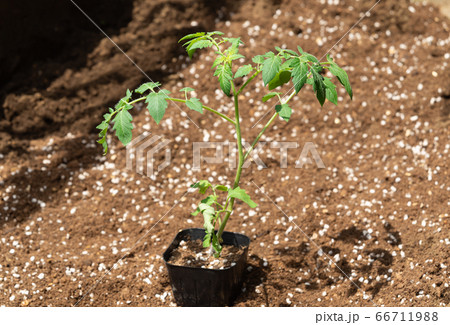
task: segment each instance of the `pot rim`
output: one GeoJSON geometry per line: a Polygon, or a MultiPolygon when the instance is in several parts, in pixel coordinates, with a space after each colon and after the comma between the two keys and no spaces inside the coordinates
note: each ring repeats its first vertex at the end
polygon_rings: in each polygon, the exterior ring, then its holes
{"type": "MultiPolygon", "coordinates": [[[[169,254],[169,250],[172,251],[176,248],[171,248],[172,243],[176,240],[180,233],[185,231],[192,230],[197,230],[204,231],[204,229],[202,228],[186,228],[179,231],[172,240],[168,247],[167,248],[164,252],[162,257],[166,265],[175,268],[179,268],[195,270],[201,270],[207,272],[215,272],[226,271],[236,267],[237,263],[235,265],[220,269],[212,269],[206,268],[196,267],[185,265],[178,265],[170,263],[168,260],[166,262],[165,254],[169,254]]],[[[239,259],[241,259],[243,255],[247,254],[246,249],[247,251],[251,241],[249,237],[243,234],[234,232],[226,231],[224,231],[224,235],[226,233],[230,234],[237,235],[244,237],[248,240],[249,244],[244,246],[239,247],[243,247],[244,251],[241,255],[240,253],[239,259]]],[[[230,245],[233,246],[235,245],[230,245]]]]}

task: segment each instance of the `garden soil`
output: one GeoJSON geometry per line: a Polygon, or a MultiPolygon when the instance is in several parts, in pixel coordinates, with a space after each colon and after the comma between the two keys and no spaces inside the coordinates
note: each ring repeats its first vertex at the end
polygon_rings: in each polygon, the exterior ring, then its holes
{"type": "MultiPolygon", "coordinates": [[[[42,44],[32,42],[34,30],[23,31],[25,39],[16,43],[10,38],[2,38],[2,48],[11,43],[10,55],[3,56],[0,101],[0,306],[175,306],[162,254],[180,229],[202,226],[202,216],[191,216],[201,195],[188,191],[189,184],[208,177],[212,183],[231,184],[235,174],[226,143],[223,163],[203,164],[201,170],[193,169],[193,142],[233,142],[232,128],[206,112],[202,115],[171,103],[161,124],[156,126],[142,105],[133,110],[135,137],[144,131],[169,141],[171,164],[153,175],[136,172],[136,167],[126,168],[127,150],[111,135],[109,155],[102,156],[95,128],[104,112],[129,90],[148,80],[142,71],[175,94],[181,87],[192,86],[202,102],[232,117],[232,103],[217,90],[217,81],[211,76],[212,52],[201,51],[190,61],[177,41],[182,35],[199,30],[220,30],[243,39],[242,53],[248,58],[279,46],[296,49],[297,45],[320,58],[329,52],[348,73],[354,89],[353,102],[340,90],[338,108],[327,102],[322,109],[308,87],[290,102],[294,112],[288,124],[279,119],[261,140],[265,143],[257,152],[267,168],[257,167],[257,156],[243,172],[241,185],[259,205],[255,210],[238,203],[226,230],[243,233],[252,238],[244,284],[235,306],[448,306],[450,302],[449,159],[450,141],[450,22],[436,7],[399,0],[383,0],[363,18],[375,1],[333,1],[253,0],[221,2],[181,0],[165,1],[136,0],[108,16],[87,1],[81,5],[111,37],[110,41],[76,8],[67,9],[71,19],[59,18],[57,27],[40,32],[42,44]],[[298,159],[311,149],[311,142],[325,168],[321,168],[312,160],[298,159]],[[280,142],[290,142],[286,160],[280,156],[280,142]],[[116,48],[113,40],[130,58],[116,48]],[[51,53],[42,50],[43,44],[51,53]]],[[[258,80],[255,91],[241,94],[244,141],[252,142],[274,109],[275,99],[263,104],[260,99],[266,90],[258,80]]],[[[169,153],[160,149],[154,156],[153,165],[160,167],[169,153]]],[[[212,157],[214,149],[201,151],[212,157]]],[[[32,19],[22,26],[34,26],[32,19]]]]}
{"type": "Polygon", "coordinates": [[[168,261],[171,264],[185,266],[192,266],[213,269],[219,269],[228,268],[235,265],[244,252],[243,248],[230,245],[223,245],[223,249],[220,258],[215,258],[209,251],[204,249],[201,240],[197,240],[193,241],[182,241],[178,247],[173,250],[168,261]]]}

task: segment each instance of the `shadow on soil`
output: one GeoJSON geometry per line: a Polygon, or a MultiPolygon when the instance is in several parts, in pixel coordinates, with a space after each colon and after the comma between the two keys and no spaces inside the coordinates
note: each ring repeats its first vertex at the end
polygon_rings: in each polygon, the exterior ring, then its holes
{"type": "MultiPolygon", "coordinates": [[[[38,1],[24,0],[22,1],[1,1],[0,6],[0,44],[5,45],[0,48],[0,87],[5,91],[10,91],[17,87],[24,87],[27,83],[29,87],[45,88],[52,77],[56,77],[60,71],[59,66],[70,61],[71,67],[76,68],[85,65],[87,55],[104,36],[82,13],[71,1],[58,1],[44,0],[38,1]],[[55,68],[52,72],[49,68],[41,78],[36,78],[43,66],[50,64],[55,68]],[[41,64],[36,64],[41,60],[41,64]],[[7,81],[8,85],[4,88],[7,81]]],[[[120,32],[120,28],[124,26],[130,21],[134,1],[119,0],[112,6],[108,0],[89,1],[85,0],[79,0],[75,3],[84,11],[109,35],[113,36],[120,32]]]]}
{"type": "MultiPolygon", "coordinates": [[[[115,103],[127,87],[133,87],[146,80],[145,76],[114,47],[96,27],[71,1],[37,1],[26,0],[18,2],[0,2],[0,44],[9,46],[0,46],[0,138],[0,145],[9,138],[26,140],[43,136],[56,132],[66,133],[82,127],[87,134],[93,132],[106,107],[115,103]]],[[[151,77],[163,82],[169,74],[168,70],[162,71],[160,67],[166,64],[173,65],[172,59],[186,54],[184,48],[176,42],[186,34],[203,30],[213,30],[215,18],[227,19],[228,15],[221,8],[227,6],[227,2],[170,0],[150,1],[143,2],[120,0],[111,5],[111,1],[101,0],[95,1],[79,0],[75,3],[151,77]],[[190,19],[198,16],[198,26],[191,27],[190,19]],[[174,24],[160,24],[163,18],[174,24]],[[144,30],[149,30],[145,37],[138,33],[144,30]]]]}
{"type": "MultiPolygon", "coordinates": [[[[44,167],[40,166],[36,168],[27,168],[23,167],[8,178],[0,181],[1,185],[9,199],[0,201],[0,228],[4,229],[9,225],[9,229],[4,230],[3,234],[15,229],[16,224],[24,221],[34,212],[40,209],[43,205],[58,199],[66,194],[65,188],[70,179],[71,175],[82,168],[88,168],[98,162],[99,152],[98,148],[86,147],[88,139],[83,137],[75,137],[77,138],[68,139],[53,145],[57,152],[58,157],[49,165],[44,167]]],[[[38,151],[34,154],[39,156],[47,153],[42,151],[38,151]]]]}
{"type": "MultiPolygon", "coordinates": [[[[355,245],[359,245],[372,238],[372,240],[379,240],[371,237],[369,233],[354,226],[352,226],[343,230],[334,237],[336,241],[336,246],[332,247],[327,245],[321,246],[321,251],[312,250],[308,242],[303,242],[297,246],[284,249],[275,249],[274,252],[277,260],[284,264],[285,268],[293,272],[297,272],[300,270],[307,271],[308,275],[299,277],[295,283],[289,283],[281,279],[273,280],[270,285],[281,292],[288,287],[298,287],[301,283],[306,291],[311,291],[320,290],[325,286],[331,286],[349,279],[353,273],[359,274],[357,279],[353,276],[346,293],[349,297],[357,293],[359,288],[363,288],[365,292],[370,293],[373,299],[388,282],[388,278],[392,275],[390,269],[394,262],[394,256],[387,250],[382,248],[378,248],[362,251],[362,254],[368,257],[369,263],[365,265],[351,261],[341,253],[343,249],[338,242],[355,245]],[[341,258],[335,263],[330,264],[329,258],[333,259],[337,254],[341,258]]],[[[399,234],[390,223],[386,223],[384,227],[386,234],[381,235],[385,242],[391,245],[398,245],[402,242],[399,234]]]]}
{"type": "MultiPolygon", "coordinates": [[[[337,264],[342,275],[348,278],[353,271],[360,275],[372,275],[372,279],[367,276],[363,276],[364,280],[368,282],[365,285],[365,291],[370,292],[373,299],[388,282],[384,279],[391,276],[389,270],[394,261],[393,255],[387,250],[380,248],[376,248],[376,249],[364,251],[364,253],[369,259],[370,263],[356,268],[349,263],[346,258],[341,259],[337,264]],[[380,281],[376,281],[373,277],[377,277],[378,275],[380,277],[380,281]]],[[[334,240],[355,244],[369,239],[368,233],[353,226],[352,227],[342,230],[334,240]]],[[[402,243],[401,242],[400,233],[394,229],[392,225],[386,222],[383,228],[386,230],[387,236],[383,239],[391,245],[396,246],[402,243]]],[[[353,279],[347,292],[349,297],[355,294],[364,284],[357,279],[353,279]]],[[[327,251],[323,248],[325,252],[327,251]]]]}
{"type": "MultiPolygon", "coordinates": [[[[238,296],[234,304],[240,303],[244,303],[254,299],[259,298],[259,294],[256,293],[255,289],[260,285],[264,283],[267,279],[267,272],[270,272],[270,269],[264,267],[264,260],[258,256],[253,254],[249,257],[246,272],[245,270],[244,281],[242,287],[245,291],[238,296]]],[[[266,305],[269,306],[268,295],[263,285],[261,288],[266,305]]]]}

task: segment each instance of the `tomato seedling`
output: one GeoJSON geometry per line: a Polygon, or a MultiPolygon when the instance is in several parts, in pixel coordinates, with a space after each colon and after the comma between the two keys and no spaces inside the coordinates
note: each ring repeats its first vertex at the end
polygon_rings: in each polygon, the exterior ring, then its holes
{"type": "Polygon", "coordinates": [[[190,34],[182,38],[188,54],[191,58],[198,49],[212,48],[217,57],[211,66],[224,94],[234,102],[234,119],[204,104],[197,98],[189,96],[194,88],[186,87],[179,91],[184,94],[184,98],[173,97],[168,90],[160,89],[160,82],[147,82],[133,91],[141,96],[132,100],[133,92],[128,90],[122,99],[104,115],[104,120],[96,127],[100,130],[98,142],[103,146],[105,155],[108,149],[106,138],[107,131],[111,121],[119,140],[126,146],[132,139],[132,117],[129,111],[136,102],[145,101],[148,111],[158,125],[161,121],[170,102],[184,103],[188,108],[201,114],[207,111],[216,115],[234,126],[238,150],[238,162],[234,184],[230,187],[220,184],[212,184],[206,180],[202,180],[190,186],[197,189],[202,194],[211,193],[202,200],[192,215],[203,214],[206,235],[203,242],[204,247],[211,247],[211,253],[218,257],[222,249],[222,235],[228,220],[233,210],[236,199],[243,201],[252,208],[257,206],[243,188],[239,187],[243,165],[261,137],[278,116],[287,123],[293,113],[289,102],[307,84],[311,86],[321,106],[327,100],[336,105],[338,99],[336,87],[330,79],[322,74],[328,69],[343,86],[351,99],[353,95],[347,73],[335,63],[328,54],[327,61],[321,62],[314,56],[306,52],[298,45],[297,51],[275,47],[276,52],[270,51],[264,54],[254,56],[250,64],[238,66],[239,59],[246,59],[239,51],[243,43],[239,38],[224,37],[224,33],[215,31],[190,34]],[[273,114],[256,137],[248,150],[244,152],[242,141],[239,105],[239,96],[261,73],[263,82],[269,91],[260,99],[264,102],[276,97],[280,103],[275,105],[273,114]],[[292,81],[293,86],[289,94],[283,97],[281,92],[271,91],[292,81]],[[224,199],[220,200],[220,192],[223,192],[224,199]]]}

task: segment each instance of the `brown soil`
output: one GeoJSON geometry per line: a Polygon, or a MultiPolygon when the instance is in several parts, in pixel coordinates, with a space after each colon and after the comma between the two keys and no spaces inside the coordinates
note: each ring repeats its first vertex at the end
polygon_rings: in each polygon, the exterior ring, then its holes
{"type": "MultiPolygon", "coordinates": [[[[435,5],[438,6],[442,14],[450,18],[450,4],[448,0],[431,0],[427,2],[435,5]]],[[[415,0],[413,1],[419,2],[422,0],[415,0]]]]}
{"type": "MultiPolygon", "coordinates": [[[[246,234],[252,240],[243,291],[235,306],[446,306],[450,304],[449,272],[450,259],[449,198],[450,54],[449,21],[434,7],[394,0],[384,0],[330,52],[350,75],[355,95],[352,103],[344,96],[338,109],[328,104],[321,110],[308,88],[292,104],[294,112],[289,124],[279,120],[263,141],[297,141],[300,148],[288,150],[288,169],[280,168],[279,150],[266,144],[258,154],[269,168],[259,170],[255,164],[244,170],[241,184],[259,205],[253,212],[239,203],[226,229],[246,234]],[[318,170],[315,165],[293,168],[305,142],[314,142],[326,167],[318,170]]],[[[152,180],[125,168],[125,149],[113,139],[109,156],[102,157],[94,129],[104,111],[125,92],[147,79],[80,13],[74,13],[71,22],[78,19],[88,26],[82,34],[88,44],[77,43],[77,37],[59,52],[26,57],[31,52],[12,46],[26,67],[8,61],[11,78],[1,81],[0,145],[0,306],[166,306],[175,305],[161,255],[179,230],[203,224],[202,216],[191,217],[190,213],[201,196],[186,192],[191,182],[208,177],[229,185],[235,174],[227,163],[207,166],[201,171],[192,170],[192,142],[230,139],[231,128],[208,114],[201,115],[187,112],[199,129],[172,104],[160,127],[151,122],[145,111],[135,110],[135,135],[147,129],[171,141],[172,163],[152,180]]],[[[298,45],[321,58],[373,4],[366,1],[340,0],[338,5],[293,0],[233,1],[223,7],[211,5],[212,1],[165,1],[135,0],[115,25],[105,16],[105,26],[115,42],[153,79],[162,81],[165,88],[175,93],[182,86],[194,86],[202,100],[230,115],[230,106],[215,94],[216,83],[210,76],[211,55],[203,52],[190,62],[176,41],[182,35],[195,30],[223,30],[235,36],[241,35],[246,45],[241,52],[248,57],[282,44],[294,49],[298,45]]],[[[241,110],[251,118],[243,121],[243,135],[248,142],[261,130],[261,124],[251,128],[273,106],[260,103],[262,88],[259,82],[260,93],[242,94],[250,100],[241,110]]],[[[61,21],[61,28],[76,37],[80,30],[66,28],[61,21]]],[[[66,37],[58,34],[45,42],[66,37]]],[[[165,160],[163,151],[156,159],[165,160]]]]}
{"type": "Polygon", "coordinates": [[[178,247],[174,249],[168,262],[175,265],[187,266],[201,268],[218,269],[222,269],[234,266],[239,259],[243,252],[242,248],[230,245],[225,245],[224,244],[220,259],[210,255],[208,250],[204,250],[201,240],[192,241],[181,241],[178,247]]]}

